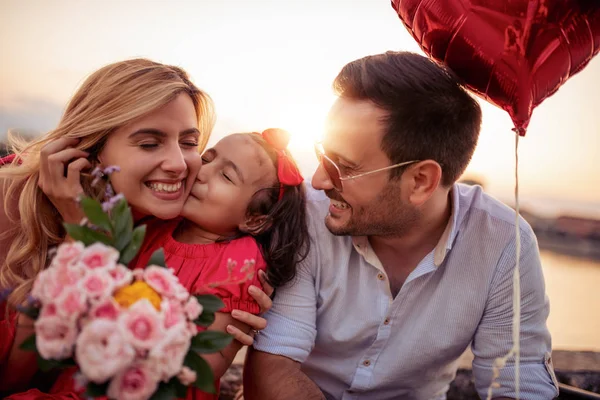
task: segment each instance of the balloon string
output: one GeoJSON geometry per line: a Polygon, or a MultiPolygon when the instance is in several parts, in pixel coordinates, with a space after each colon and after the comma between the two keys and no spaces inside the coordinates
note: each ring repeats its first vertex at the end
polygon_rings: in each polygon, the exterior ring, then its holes
{"type": "Polygon", "coordinates": [[[515,357],[515,386],[516,400],[519,400],[520,386],[520,322],[521,316],[520,291],[520,264],[521,242],[519,222],[520,222],[519,185],[518,165],[519,167],[518,148],[519,140],[520,136],[518,131],[516,131],[515,154],[515,209],[516,260],[515,268],[513,274],[513,297],[512,346],[508,353],[503,357],[497,358],[494,362],[492,373],[492,380],[488,389],[487,400],[492,400],[492,389],[500,387],[496,380],[499,376],[500,371],[505,365],[508,359],[513,356],[515,357]]]}

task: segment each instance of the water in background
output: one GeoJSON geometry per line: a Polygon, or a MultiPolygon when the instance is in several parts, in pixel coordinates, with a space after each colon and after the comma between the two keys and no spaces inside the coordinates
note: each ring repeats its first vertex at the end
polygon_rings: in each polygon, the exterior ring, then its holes
{"type": "Polygon", "coordinates": [[[568,256],[546,251],[541,251],[542,262],[546,284],[546,291],[550,301],[550,314],[548,320],[548,324],[552,337],[554,349],[573,350],[589,350],[600,351],[600,262],[568,256]]]}

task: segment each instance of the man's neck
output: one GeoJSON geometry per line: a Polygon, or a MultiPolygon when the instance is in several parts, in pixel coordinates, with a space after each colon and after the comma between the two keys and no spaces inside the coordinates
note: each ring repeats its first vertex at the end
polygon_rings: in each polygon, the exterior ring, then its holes
{"type": "Polygon", "coordinates": [[[430,203],[427,208],[423,210],[422,217],[411,229],[401,235],[387,236],[372,236],[368,238],[372,248],[382,263],[388,275],[396,275],[401,285],[403,281],[417,266],[420,261],[436,247],[446,228],[451,215],[452,206],[449,193],[447,196],[442,195],[437,199],[431,199],[430,203]]]}

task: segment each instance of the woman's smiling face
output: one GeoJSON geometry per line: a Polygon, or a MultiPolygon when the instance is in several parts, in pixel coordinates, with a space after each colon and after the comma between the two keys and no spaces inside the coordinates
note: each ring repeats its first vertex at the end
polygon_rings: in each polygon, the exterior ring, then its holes
{"type": "Polygon", "coordinates": [[[181,93],[172,101],[163,107],[133,121],[110,134],[98,158],[103,167],[118,166],[121,170],[111,175],[111,182],[116,193],[122,193],[135,213],[143,215],[152,215],[162,219],[171,219],[179,215],[202,163],[198,148],[199,139],[198,120],[192,99],[186,93],[181,93]]]}

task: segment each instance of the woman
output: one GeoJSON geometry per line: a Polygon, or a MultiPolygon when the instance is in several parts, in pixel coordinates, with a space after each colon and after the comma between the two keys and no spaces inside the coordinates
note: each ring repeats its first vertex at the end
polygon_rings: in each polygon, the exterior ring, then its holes
{"type": "MultiPolygon", "coordinates": [[[[7,301],[10,306],[20,305],[26,300],[36,276],[46,265],[50,249],[65,240],[66,235],[61,222],[78,222],[82,217],[74,203],[80,193],[98,197],[104,188],[92,187],[89,175],[84,172],[97,166],[119,165],[122,169],[111,178],[115,190],[124,194],[132,208],[136,224],[144,223],[148,218],[170,219],[178,216],[201,165],[200,153],[208,140],[214,121],[213,106],[210,97],[194,85],[182,69],[143,59],[136,59],[112,64],[93,73],[83,84],[70,101],[57,128],[32,143],[14,143],[17,157],[13,164],[0,168],[1,198],[4,206],[0,215],[0,226],[8,228],[0,234],[0,289],[14,288],[7,301]]],[[[18,350],[18,345],[33,332],[31,321],[24,316],[5,312],[9,308],[0,304],[0,390],[25,388],[36,369],[33,354],[18,350]]],[[[233,317],[256,329],[264,328],[264,319],[242,313],[239,318],[234,311],[233,317]]],[[[238,329],[227,329],[241,342],[247,344],[253,339],[238,329]]],[[[258,291],[257,300],[263,307],[270,308],[270,301],[264,292],[258,291]]]]}

